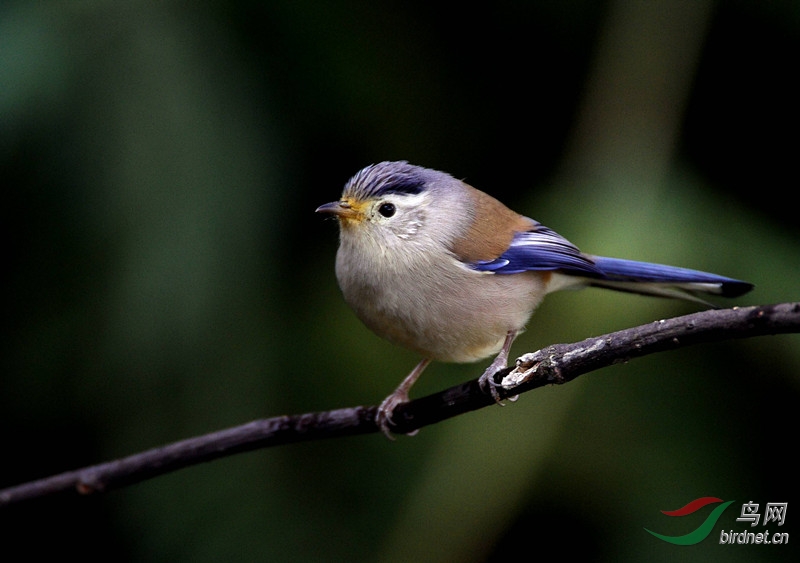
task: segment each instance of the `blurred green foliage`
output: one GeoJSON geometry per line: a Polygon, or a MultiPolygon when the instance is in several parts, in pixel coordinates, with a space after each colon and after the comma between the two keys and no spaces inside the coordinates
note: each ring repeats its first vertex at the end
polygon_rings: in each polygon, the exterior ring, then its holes
{"type": "MultiPolygon", "coordinates": [[[[337,229],[312,213],[317,205],[335,199],[347,178],[366,164],[394,158],[449,171],[557,230],[587,251],[706,269],[754,282],[757,289],[739,304],[762,304],[800,299],[800,231],[790,194],[796,179],[798,4],[792,0],[501,2],[456,7],[425,2],[357,1],[95,2],[4,2],[0,7],[0,171],[6,202],[0,207],[7,239],[0,388],[1,488],[263,417],[379,402],[418,360],[380,340],[359,324],[340,298],[333,274],[337,229]]],[[[800,337],[793,335],[701,346],[645,358],[523,396],[514,406],[481,410],[391,442],[378,435],[252,452],[188,469],[98,497],[44,499],[0,512],[3,560],[67,557],[124,561],[495,561],[521,553],[530,560],[550,551],[601,561],[790,560],[790,546],[718,546],[713,537],[692,548],[668,545],[642,531],[646,527],[676,536],[691,530],[660,515],[702,495],[764,503],[793,501],[800,359],[800,337]]],[[[589,290],[549,296],[514,349],[518,353],[691,311],[685,304],[589,290]]],[[[420,395],[479,375],[481,366],[433,365],[414,391],[420,395]]],[[[726,527],[740,529],[729,509],[726,527]]],[[[797,530],[790,510],[785,531],[797,530]]]]}

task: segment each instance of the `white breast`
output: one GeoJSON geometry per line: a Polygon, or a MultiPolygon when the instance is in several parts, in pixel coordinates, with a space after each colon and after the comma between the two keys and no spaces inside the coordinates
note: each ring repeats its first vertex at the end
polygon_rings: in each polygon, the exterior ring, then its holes
{"type": "Polygon", "coordinates": [[[496,353],[500,348],[509,330],[521,331],[546,291],[538,273],[500,275],[475,271],[460,263],[447,252],[420,248],[411,241],[405,241],[401,248],[394,247],[388,253],[368,237],[343,237],[337,257],[336,274],[345,299],[364,323],[378,335],[433,360],[455,362],[471,362],[496,353]]]}

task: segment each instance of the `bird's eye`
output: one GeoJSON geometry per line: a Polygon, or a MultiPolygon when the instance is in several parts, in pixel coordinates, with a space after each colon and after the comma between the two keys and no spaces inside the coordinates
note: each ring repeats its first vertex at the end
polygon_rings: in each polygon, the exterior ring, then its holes
{"type": "Polygon", "coordinates": [[[387,218],[391,217],[396,213],[396,208],[394,204],[390,203],[384,203],[379,206],[378,212],[383,216],[387,218]]]}

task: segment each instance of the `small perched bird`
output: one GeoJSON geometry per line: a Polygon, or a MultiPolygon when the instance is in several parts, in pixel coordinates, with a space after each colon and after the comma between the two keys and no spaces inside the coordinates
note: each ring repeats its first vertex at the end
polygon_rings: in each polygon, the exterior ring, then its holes
{"type": "Polygon", "coordinates": [[[423,359],[379,407],[377,421],[384,433],[390,435],[391,413],[398,404],[409,400],[409,390],[431,361],[472,362],[497,354],[480,379],[481,386],[494,391],[494,374],[507,366],[510,347],[546,293],[568,288],[594,286],[649,295],[684,298],[704,303],[695,294],[704,293],[735,297],[752,290],[753,284],[709,273],[663,265],[584,254],[565,238],[534,220],[513,211],[494,198],[448,174],[399,161],[374,164],[359,171],[347,183],[339,200],[317,207],[316,212],[336,216],[340,227],[340,244],[336,258],[336,276],[344,298],[362,322],[376,334],[421,355],[423,359]]]}

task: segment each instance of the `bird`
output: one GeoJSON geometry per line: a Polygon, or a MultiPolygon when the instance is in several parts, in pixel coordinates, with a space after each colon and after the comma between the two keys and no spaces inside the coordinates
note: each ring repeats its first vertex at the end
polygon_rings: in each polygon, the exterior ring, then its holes
{"type": "Polygon", "coordinates": [[[386,161],[368,165],[350,178],[338,200],[317,207],[316,212],[338,219],[339,241],[334,271],[343,296],[358,318],[376,335],[418,354],[422,359],[377,409],[376,424],[391,439],[392,414],[397,405],[409,401],[409,391],[431,361],[466,363],[496,356],[479,379],[482,390],[488,388],[499,403],[494,375],[507,366],[510,347],[546,294],[559,290],[592,286],[647,295],[687,299],[710,306],[698,294],[737,297],[753,289],[753,284],[711,273],[659,264],[585,254],[560,234],[536,221],[516,212],[488,194],[447,173],[399,161],[386,161]]]}

